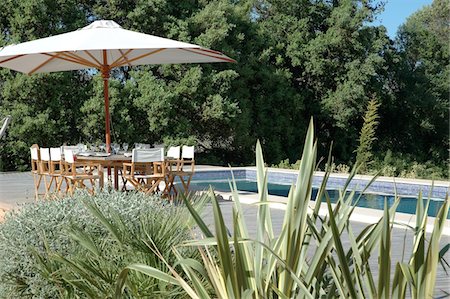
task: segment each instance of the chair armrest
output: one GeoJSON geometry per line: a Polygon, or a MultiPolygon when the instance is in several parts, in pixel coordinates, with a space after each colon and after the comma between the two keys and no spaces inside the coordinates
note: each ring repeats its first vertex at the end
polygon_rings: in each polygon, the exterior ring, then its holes
{"type": "Polygon", "coordinates": [[[182,169],[184,165],[188,165],[189,166],[190,164],[191,168],[190,172],[194,173],[195,169],[195,160],[191,159],[193,160],[183,160],[182,165],[182,169]]]}
{"type": "Polygon", "coordinates": [[[167,169],[170,171],[181,171],[182,169],[183,164],[183,160],[179,159],[167,159],[166,161],[165,159],[167,169]]]}
{"type": "Polygon", "coordinates": [[[121,165],[123,166],[122,171],[122,175],[126,175],[128,174],[132,176],[134,175],[134,164],[130,162],[125,162],[121,165]]]}

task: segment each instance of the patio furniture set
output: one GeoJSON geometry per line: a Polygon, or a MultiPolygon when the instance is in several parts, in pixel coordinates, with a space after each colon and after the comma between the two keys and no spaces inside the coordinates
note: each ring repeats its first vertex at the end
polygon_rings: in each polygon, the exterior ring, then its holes
{"type": "Polygon", "coordinates": [[[48,198],[74,193],[75,189],[87,189],[92,195],[97,187],[104,188],[104,170],[107,169],[108,181],[114,180],[113,186],[117,191],[119,187],[119,176],[122,180],[122,191],[136,190],[147,193],[159,193],[166,197],[172,198],[180,192],[187,193],[193,175],[195,171],[194,146],[174,146],[169,148],[166,154],[163,147],[159,148],[150,148],[150,146],[140,146],[128,153],[124,152],[111,154],[103,152],[88,151],[86,146],[64,146],[53,148],[40,148],[35,144],[30,148],[32,173],[34,181],[35,195],[36,200],[42,197],[48,198]],[[42,182],[44,186],[44,193],[40,192],[42,182]]]}

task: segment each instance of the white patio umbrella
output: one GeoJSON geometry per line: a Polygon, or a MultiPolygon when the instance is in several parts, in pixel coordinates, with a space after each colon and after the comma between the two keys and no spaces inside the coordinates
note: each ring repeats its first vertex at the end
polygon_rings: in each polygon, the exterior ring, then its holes
{"type": "Polygon", "coordinates": [[[234,60],[219,52],[200,47],[200,46],[136,32],[124,29],[114,21],[108,20],[98,20],[81,29],[71,32],[0,48],[0,66],[31,75],[37,73],[76,70],[94,68],[101,71],[104,82],[104,89],[106,132],[106,146],[109,153],[111,145],[108,83],[110,71],[114,67],[153,64],[228,62],[235,62],[234,60]]]}

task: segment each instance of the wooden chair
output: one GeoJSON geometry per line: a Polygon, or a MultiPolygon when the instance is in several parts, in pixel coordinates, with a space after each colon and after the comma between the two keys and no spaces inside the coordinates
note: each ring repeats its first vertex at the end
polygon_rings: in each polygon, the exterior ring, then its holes
{"type": "MultiPolygon", "coordinates": [[[[122,186],[121,190],[124,191],[128,191],[127,188],[127,184],[128,180],[127,180],[126,176],[123,175],[122,169],[119,169],[119,175],[121,176],[122,180],[122,186]]],[[[140,143],[134,143],[135,149],[143,150],[141,149],[147,150],[152,148],[150,144],[140,143]]],[[[139,168],[139,166],[136,166],[136,168],[139,168]]],[[[158,148],[160,148],[159,146],[158,148]]]]}
{"type": "Polygon", "coordinates": [[[39,193],[39,189],[42,181],[43,176],[41,173],[41,167],[40,154],[39,147],[37,144],[33,144],[30,148],[31,158],[31,172],[33,177],[35,193],[35,199],[38,200],[40,195],[44,196],[46,194],[44,193],[39,193]]]}
{"type": "Polygon", "coordinates": [[[85,163],[79,163],[75,161],[75,156],[72,150],[68,149],[64,149],[64,163],[62,163],[63,167],[63,177],[68,183],[68,190],[69,194],[73,194],[76,188],[87,188],[90,193],[93,194],[95,190],[95,181],[98,180],[100,189],[103,187],[103,169],[101,164],[85,163]],[[90,188],[85,184],[86,180],[90,182],[90,188]]]}
{"type": "Polygon", "coordinates": [[[50,194],[50,190],[52,186],[54,180],[50,174],[50,149],[48,148],[40,148],[40,167],[41,175],[43,176],[45,188],[45,195],[46,197],[50,194]],[[49,177],[50,181],[48,183],[47,181],[47,177],[49,177]]]}
{"type": "Polygon", "coordinates": [[[179,146],[170,146],[168,150],[166,156],[167,159],[179,160],[180,159],[181,147],[179,146]]]}
{"type": "Polygon", "coordinates": [[[166,162],[168,177],[168,184],[167,189],[169,194],[173,192],[173,193],[177,194],[178,193],[175,187],[174,182],[175,177],[176,176],[172,175],[181,170],[182,165],[181,164],[182,161],[180,159],[181,151],[181,147],[179,146],[171,146],[168,150],[166,156],[166,162]]]}
{"type": "Polygon", "coordinates": [[[49,170],[49,174],[51,178],[55,183],[55,192],[60,194],[63,181],[66,183],[66,188],[64,193],[68,193],[69,183],[67,180],[64,176],[64,169],[62,157],[61,152],[61,148],[59,147],[57,148],[50,148],[50,157],[49,170]]]}
{"type": "Polygon", "coordinates": [[[147,193],[154,193],[159,191],[159,183],[164,182],[167,187],[166,172],[166,167],[164,159],[164,148],[158,148],[156,149],[133,149],[132,154],[132,162],[127,162],[123,163],[123,168],[122,173],[123,177],[133,185],[135,189],[147,193]]]}
{"type": "Polygon", "coordinates": [[[170,190],[177,194],[178,192],[175,187],[174,182],[177,176],[179,178],[182,184],[182,186],[186,194],[189,190],[190,183],[195,172],[194,147],[195,146],[183,146],[182,148],[181,159],[177,160],[169,160],[170,166],[169,165],[170,171],[168,183],[170,190]]]}
{"type": "MultiPolygon", "coordinates": [[[[127,175],[123,175],[123,169],[119,169],[119,175],[121,176],[122,182],[122,186],[121,190],[124,191],[128,191],[127,188],[127,181],[128,183],[127,175]]],[[[135,149],[142,150],[147,150],[151,149],[151,148],[150,144],[135,143],[135,149]]],[[[135,167],[135,173],[145,173],[145,166],[136,164],[135,167]]],[[[162,145],[162,147],[157,147],[153,149],[159,148],[157,149],[164,148],[162,145]]],[[[134,185],[133,186],[136,188],[134,185]]]]}

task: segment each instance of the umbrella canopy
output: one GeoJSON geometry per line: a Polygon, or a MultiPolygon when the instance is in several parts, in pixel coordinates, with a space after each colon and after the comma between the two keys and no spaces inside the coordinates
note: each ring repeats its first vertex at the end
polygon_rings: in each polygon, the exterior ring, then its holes
{"type": "Polygon", "coordinates": [[[110,70],[114,67],[152,64],[231,62],[235,61],[219,52],[204,48],[196,45],[145,34],[124,29],[112,20],[98,20],[81,29],[71,32],[0,48],[0,66],[31,75],[37,73],[76,70],[91,68],[100,70],[104,79],[105,116],[106,126],[106,141],[108,153],[110,150],[110,135],[108,81],[110,70]]]}

